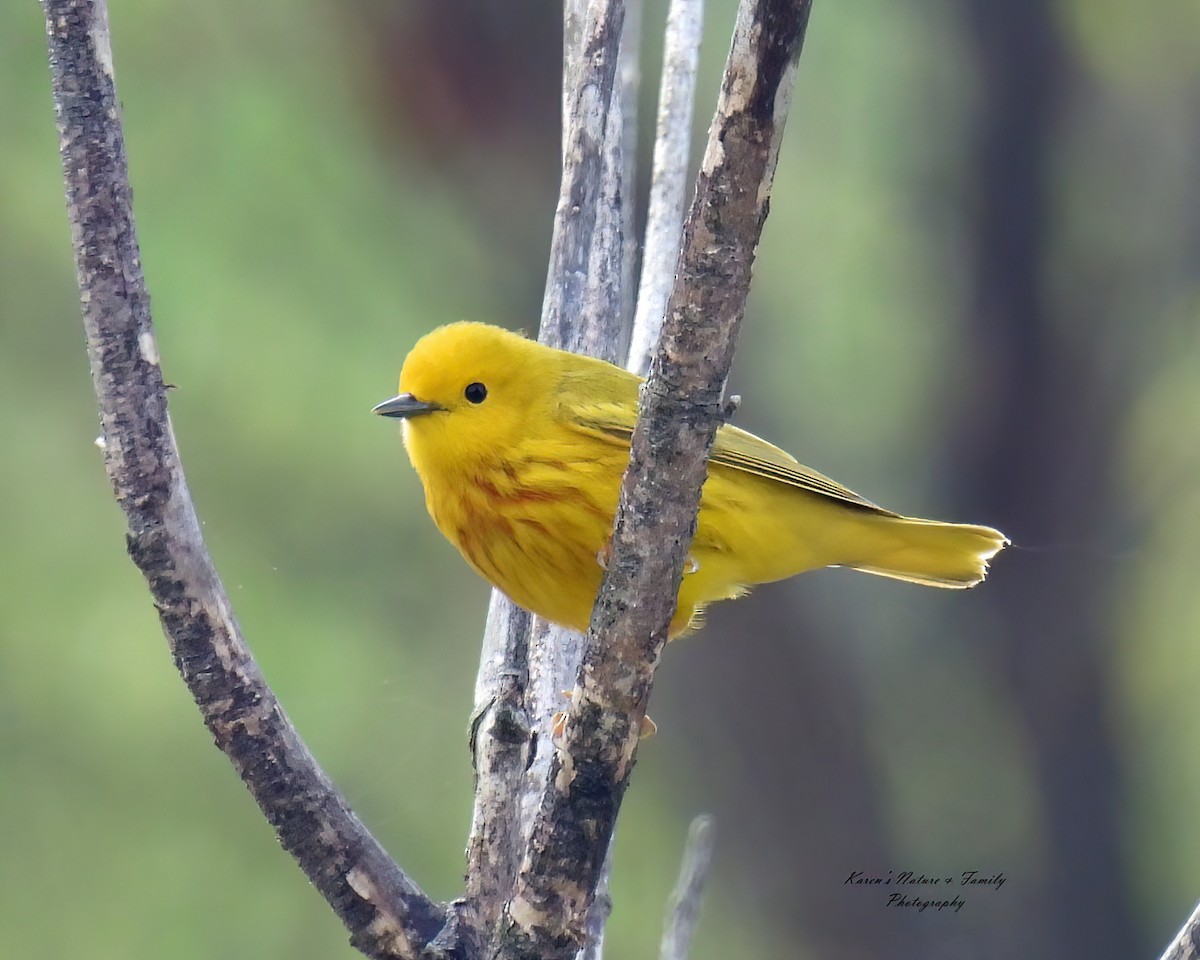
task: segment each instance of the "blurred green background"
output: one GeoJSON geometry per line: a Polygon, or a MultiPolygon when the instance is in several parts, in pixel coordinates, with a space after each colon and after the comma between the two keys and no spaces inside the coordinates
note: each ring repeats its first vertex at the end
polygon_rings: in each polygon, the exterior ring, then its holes
{"type": "MultiPolygon", "coordinates": [[[[609,956],[651,957],[689,817],[714,811],[721,838],[695,957],[1110,958],[1155,955],[1200,898],[1200,839],[1192,814],[1200,795],[1200,592],[1194,587],[1200,518],[1200,7],[1190,0],[816,4],[732,387],[745,398],[738,420],[884,505],[915,514],[994,523],[1016,540],[983,588],[958,596],[829,570],[714,609],[705,632],[668,650],[652,708],[661,734],[645,746],[619,825],[609,956]],[[852,870],[1006,874],[1001,889],[969,890],[957,915],[888,909],[883,893],[842,883],[852,870]]],[[[488,590],[434,531],[393,428],[367,412],[391,392],[406,348],[433,325],[467,316],[535,330],[557,186],[558,7],[455,0],[180,4],[113,2],[111,22],[141,244],[177,434],[208,542],[264,671],[310,746],[381,841],[435,898],[458,894],[472,793],[465,729],[488,590]]],[[[353,957],[342,927],[284,853],[205,730],[172,666],[145,588],[123,550],[123,525],[102,470],[65,217],[40,10],[15,2],[0,6],[0,414],[3,431],[0,639],[0,957],[353,957]]],[[[733,6],[711,2],[698,114],[706,127],[731,27],[733,6]]],[[[652,117],[662,4],[648,5],[644,115],[652,117]]]]}

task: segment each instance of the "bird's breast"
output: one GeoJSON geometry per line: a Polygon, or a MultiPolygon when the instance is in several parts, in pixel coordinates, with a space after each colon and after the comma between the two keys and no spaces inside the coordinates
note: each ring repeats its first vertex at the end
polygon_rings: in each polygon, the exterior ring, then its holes
{"type": "Polygon", "coordinates": [[[494,461],[464,472],[452,480],[424,477],[428,510],[439,528],[478,572],[522,606],[553,621],[574,626],[585,625],[603,572],[598,557],[609,537],[620,475],[608,476],[600,464],[540,455],[532,457],[494,461]]]}

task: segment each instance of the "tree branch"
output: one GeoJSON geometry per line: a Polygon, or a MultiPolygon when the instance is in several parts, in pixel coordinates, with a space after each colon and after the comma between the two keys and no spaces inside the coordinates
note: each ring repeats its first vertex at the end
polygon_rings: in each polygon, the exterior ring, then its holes
{"type": "Polygon", "coordinates": [[[644,375],[659,339],[678,260],[688,170],[695,88],[703,23],[704,0],[671,0],[666,26],[656,134],[641,274],[627,366],[633,372],[644,375]]]}
{"type": "MultiPolygon", "coordinates": [[[[622,40],[626,12],[623,0],[569,0],[564,5],[563,172],[555,216],[539,339],[545,344],[618,361],[632,313],[632,245],[630,241],[633,114],[636,103],[636,49],[622,40]]],[[[549,774],[552,751],[549,734],[551,717],[566,704],[561,693],[572,686],[583,656],[583,635],[527,615],[498,591],[493,590],[476,689],[475,757],[476,797],[467,857],[470,922],[483,938],[488,936],[512,891],[529,827],[549,774]]]]}
{"type": "Polygon", "coordinates": [[[617,80],[625,9],[624,0],[577,0],[566,5],[563,153],[563,175],[554,220],[551,253],[539,337],[546,345],[619,362],[624,333],[622,319],[631,312],[632,292],[621,285],[627,273],[622,204],[630,189],[624,180],[626,151],[623,143],[625,106],[617,80]],[[572,29],[583,10],[577,38],[572,29]]]}
{"type": "Polygon", "coordinates": [[[699,918],[701,903],[713,856],[716,836],[715,821],[711,816],[703,815],[694,818],[689,828],[679,875],[669,902],[660,949],[660,960],[687,960],[699,918]]]}
{"type": "MultiPolygon", "coordinates": [[[[598,945],[605,911],[590,912],[604,864],[690,539],[708,449],[721,418],[721,395],[746,295],[808,11],[803,0],[747,0],[741,11],[659,351],[651,368],[614,535],[614,552],[587,639],[534,621],[498,595],[494,598],[477,690],[477,714],[471,730],[478,780],[466,897],[449,916],[396,866],[349,809],[295,732],[252,658],[202,540],[173,437],[136,239],[103,0],[43,0],[73,239],[108,473],[129,525],[128,550],[149,583],[175,662],[212,733],[288,849],[350,930],[353,944],[373,957],[476,957],[496,917],[503,915],[495,947],[500,956],[568,957],[587,941],[598,945]],[[583,665],[561,749],[534,733],[560,704],[558,691],[574,676],[582,656],[583,665]]],[[[617,360],[631,310],[630,201],[633,69],[628,49],[617,81],[624,4],[618,0],[569,0],[567,39],[579,38],[564,88],[564,169],[542,325],[542,341],[617,360]]]]}
{"type": "Polygon", "coordinates": [[[54,98],[89,357],[98,404],[106,468],[128,523],[127,545],[131,557],[146,577],[175,662],[219,748],[226,753],[285,847],[349,929],[355,946],[372,957],[413,958],[443,925],[444,913],[393,862],[352,812],[307,750],[263,678],[241,634],[226,593],[206,552],[174,440],[136,237],[123,136],[114,82],[105,0],[44,0],[54,98]]]}
{"type": "Polygon", "coordinates": [[[1176,935],[1174,939],[1161,956],[1159,960],[1198,960],[1200,956],[1200,903],[1176,935]]]}
{"type": "Polygon", "coordinates": [[[635,757],[639,729],[674,609],[682,568],[691,542],[708,453],[723,414],[722,394],[749,287],[753,258],[765,217],[794,75],[810,8],[809,0],[746,0],[741,6],[720,96],[685,233],[682,253],[661,339],[645,386],[613,535],[613,552],[593,614],[581,670],[562,740],[552,762],[550,780],[535,821],[512,899],[505,905],[499,958],[565,958],[575,953],[583,939],[582,926],[635,757]]]}

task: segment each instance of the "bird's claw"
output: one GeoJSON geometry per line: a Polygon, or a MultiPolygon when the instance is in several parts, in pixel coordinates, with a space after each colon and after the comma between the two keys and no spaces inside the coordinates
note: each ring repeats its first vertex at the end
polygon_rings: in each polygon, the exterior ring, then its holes
{"type": "MultiPolygon", "coordinates": [[[[551,718],[551,733],[553,741],[558,744],[565,732],[568,715],[568,710],[554,712],[551,718]]],[[[654,736],[658,729],[657,725],[648,715],[644,715],[640,721],[639,730],[639,739],[648,739],[654,736]]],[[[571,702],[574,698],[574,690],[563,690],[562,695],[571,702]]]]}

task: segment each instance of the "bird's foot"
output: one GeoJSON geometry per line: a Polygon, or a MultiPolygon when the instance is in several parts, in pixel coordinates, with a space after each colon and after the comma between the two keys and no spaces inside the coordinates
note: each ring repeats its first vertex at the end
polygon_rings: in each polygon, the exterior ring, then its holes
{"type": "Polygon", "coordinates": [[[605,545],[596,553],[596,561],[602,570],[607,570],[613,553],[611,538],[605,541],[605,545]]]}
{"type": "MultiPolygon", "coordinates": [[[[568,713],[566,710],[556,712],[551,719],[551,732],[553,740],[557,743],[562,737],[565,731],[568,713]]],[[[639,726],[639,739],[648,739],[657,733],[658,726],[648,715],[644,715],[639,726]]],[[[561,693],[568,701],[572,701],[575,693],[571,690],[566,690],[561,693]]]]}

